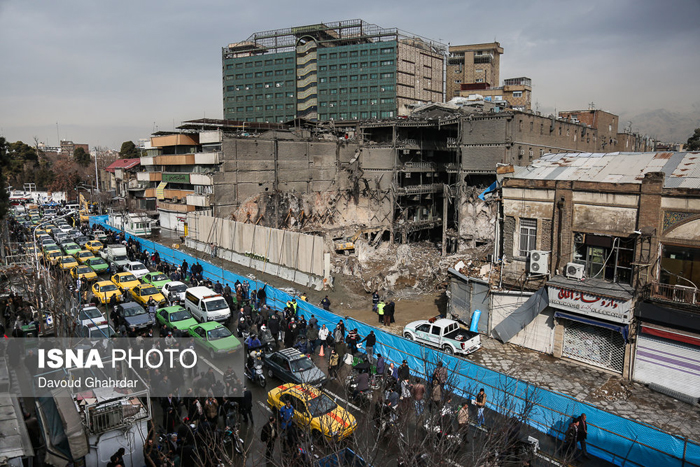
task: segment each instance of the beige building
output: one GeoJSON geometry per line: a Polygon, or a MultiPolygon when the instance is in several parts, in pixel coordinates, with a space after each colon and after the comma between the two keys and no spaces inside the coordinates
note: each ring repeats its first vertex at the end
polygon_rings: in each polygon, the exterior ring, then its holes
{"type": "Polygon", "coordinates": [[[498,42],[477,44],[450,46],[446,71],[446,101],[459,96],[462,89],[462,84],[483,83],[492,86],[500,84],[500,55],[503,54],[503,49],[498,42]]]}
{"type": "Polygon", "coordinates": [[[506,108],[523,111],[531,111],[532,89],[531,79],[526,77],[505,79],[503,86],[489,86],[485,83],[466,84],[462,84],[458,96],[465,97],[476,94],[483,96],[486,101],[490,101],[497,104],[504,101],[507,102],[506,108]]]}

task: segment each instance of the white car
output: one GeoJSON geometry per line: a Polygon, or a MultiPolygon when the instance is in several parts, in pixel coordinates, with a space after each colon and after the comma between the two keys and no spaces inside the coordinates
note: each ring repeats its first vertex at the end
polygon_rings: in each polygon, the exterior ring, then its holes
{"type": "Polygon", "coordinates": [[[87,328],[96,327],[102,325],[107,324],[107,321],[105,317],[99,310],[99,309],[93,306],[83,306],[77,310],[77,320],[79,325],[87,328]]]}
{"type": "Polygon", "coordinates": [[[131,261],[126,264],[123,269],[123,272],[131,272],[136,278],[140,279],[151,271],[142,263],[137,261],[131,261]]]}
{"type": "Polygon", "coordinates": [[[182,282],[177,281],[173,281],[167,283],[162,286],[161,292],[167,300],[174,302],[184,302],[185,298],[185,294],[187,289],[187,285],[182,282]]]}

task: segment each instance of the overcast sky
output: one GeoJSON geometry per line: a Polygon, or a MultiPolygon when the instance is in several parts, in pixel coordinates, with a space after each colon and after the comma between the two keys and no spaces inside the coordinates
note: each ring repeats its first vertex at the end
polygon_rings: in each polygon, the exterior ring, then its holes
{"type": "Polygon", "coordinates": [[[56,146],[59,138],[118,149],[123,141],[147,138],[154,129],[171,130],[185,119],[222,118],[221,47],[248,37],[252,32],[330,21],[359,18],[384,27],[392,27],[455,45],[498,40],[505,51],[501,59],[501,79],[526,75],[533,80],[533,108],[537,102],[541,111],[587,108],[589,103],[618,114],[663,108],[684,111],[700,103],[700,0],[619,0],[496,2],[474,1],[358,0],[351,2],[282,1],[246,2],[219,0],[108,1],[94,0],[0,0],[0,134],[10,141],[22,140],[33,144],[34,139],[56,146]]]}

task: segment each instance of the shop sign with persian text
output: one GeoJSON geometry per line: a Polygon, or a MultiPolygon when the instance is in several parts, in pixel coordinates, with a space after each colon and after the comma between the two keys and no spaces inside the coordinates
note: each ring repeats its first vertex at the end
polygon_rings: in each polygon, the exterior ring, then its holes
{"type": "Polygon", "coordinates": [[[549,304],[556,308],[606,320],[628,324],[631,319],[631,300],[622,300],[570,289],[548,286],[549,304]]]}

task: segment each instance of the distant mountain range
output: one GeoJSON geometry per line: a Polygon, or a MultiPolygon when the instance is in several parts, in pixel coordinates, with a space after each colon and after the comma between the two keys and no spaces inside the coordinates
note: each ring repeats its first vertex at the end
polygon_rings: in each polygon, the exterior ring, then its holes
{"type": "Polygon", "coordinates": [[[692,134],[696,128],[700,128],[700,103],[696,103],[691,111],[683,112],[676,112],[663,109],[659,109],[648,111],[634,115],[630,114],[620,114],[620,125],[618,131],[622,132],[629,126],[628,122],[632,121],[632,131],[644,135],[648,135],[662,142],[679,143],[685,143],[692,134]]]}

